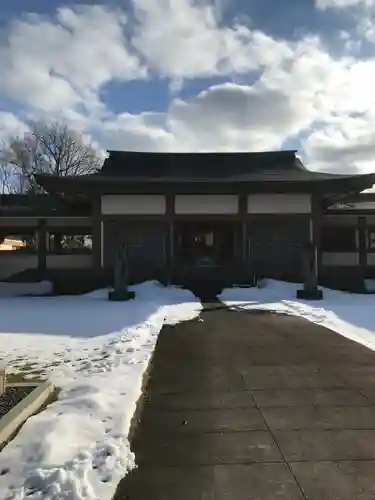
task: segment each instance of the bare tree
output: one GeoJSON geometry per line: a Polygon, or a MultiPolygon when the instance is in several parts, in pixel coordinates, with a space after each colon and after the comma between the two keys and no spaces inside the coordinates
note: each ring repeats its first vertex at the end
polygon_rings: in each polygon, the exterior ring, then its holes
{"type": "Polygon", "coordinates": [[[28,123],[29,131],[22,137],[12,136],[1,149],[0,170],[0,181],[3,191],[23,193],[29,192],[36,193],[40,188],[35,184],[34,175],[40,173],[46,173],[57,176],[83,175],[97,172],[101,165],[103,160],[93,146],[85,143],[82,136],[65,125],[58,122],[51,122],[33,121],[28,123]]]}
{"type": "MultiPolygon", "coordinates": [[[[37,194],[44,191],[35,181],[34,175],[42,173],[50,174],[58,177],[83,175],[97,172],[104,160],[92,145],[85,142],[82,136],[65,125],[58,122],[31,121],[27,123],[28,131],[21,137],[13,134],[0,149],[0,189],[2,194],[37,194]]],[[[55,234],[56,246],[64,247],[64,234],[55,234]]],[[[0,234],[0,242],[3,235],[0,234]]]]}
{"type": "Polygon", "coordinates": [[[11,175],[11,171],[10,167],[5,164],[6,163],[1,162],[0,167],[0,194],[4,194],[13,192],[12,185],[12,179],[10,179],[11,175]]]}

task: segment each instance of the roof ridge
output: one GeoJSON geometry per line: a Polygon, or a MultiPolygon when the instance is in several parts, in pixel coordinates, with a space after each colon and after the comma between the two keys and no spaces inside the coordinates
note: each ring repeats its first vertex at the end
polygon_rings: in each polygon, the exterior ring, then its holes
{"type": "Polygon", "coordinates": [[[146,151],[124,150],[106,150],[109,154],[109,159],[112,154],[114,155],[119,154],[127,155],[126,154],[132,155],[133,154],[142,155],[159,156],[163,155],[168,156],[189,156],[193,155],[204,156],[212,155],[219,156],[254,155],[265,155],[271,156],[278,155],[295,155],[299,150],[282,150],[260,151],[189,151],[185,152],[179,151],[146,151]]]}

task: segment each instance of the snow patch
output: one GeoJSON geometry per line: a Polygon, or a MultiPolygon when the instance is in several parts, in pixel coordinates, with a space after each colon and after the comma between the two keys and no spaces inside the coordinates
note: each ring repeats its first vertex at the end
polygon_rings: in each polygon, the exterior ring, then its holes
{"type": "Polygon", "coordinates": [[[375,351],[375,295],[364,295],[338,291],[323,288],[324,299],[320,301],[305,301],[296,299],[296,293],[303,285],[272,280],[267,280],[262,288],[253,287],[243,288],[236,287],[223,290],[219,297],[222,302],[231,307],[242,309],[257,309],[268,310],[302,317],[309,321],[321,325],[334,331],[375,351]]]}
{"type": "Polygon", "coordinates": [[[155,281],[131,287],[136,293],[136,299],[126,302],[108,302],[106,290],[99,290],[84,296],[65,297],[5,298],[0,299],[0,358],[6,361],[11,372],[26,367],[30,373],[43,373],[62,390],[57,401],[40,414],[29,419],[16,437],[0,454],[0,469],[10,470],[0,477],[0,498],[16,500],[26,499],[31,500],[108,500],[112,498],[117,485],[126,472],[135,465],[128,441],[128,433],[141,391],[144,373],[147,368],[163,324],[172,324],[198,316],[202,306],[191,292],[174,287],[164,287],[155,281]]]}

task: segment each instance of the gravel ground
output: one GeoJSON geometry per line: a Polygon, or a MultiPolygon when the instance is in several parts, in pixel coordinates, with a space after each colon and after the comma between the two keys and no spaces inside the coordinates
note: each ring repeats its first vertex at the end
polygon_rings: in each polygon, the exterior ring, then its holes
{"type": "Polygon", "coordinates": [[[25,397],[30,393],[31,393],[35,386],[30,386],[26,387],[8,387],[5,392],[0,398],[0,418],[1,418],[25,397]]]}

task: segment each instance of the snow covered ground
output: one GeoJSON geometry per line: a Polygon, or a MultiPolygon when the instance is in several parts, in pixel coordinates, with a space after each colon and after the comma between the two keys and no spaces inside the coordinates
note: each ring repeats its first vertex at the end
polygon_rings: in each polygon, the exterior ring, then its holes
{"type": "MultiPolygon", "coordinates": [[[[20,290],[0,290],[0,360],[6,360],[11,372],[26,368],[37,375],[44,374],[62,390],[57,401],[40,414],[29,419],[16,437],[0,454],[0,498],[6,500],[109,500],[126,470],[134,466],[134,458],[130,451],[127,437],[132,417],[141,391],[143,374],[146,370],[162,325],[171,324],[196,317],[201,309],[201,303],[188,291],[175,288],[165,288],[153,281],[132,288],[138,293],[136,300],[123,303],[108,302],[106,289],[79,297],[9,297],[20,290]]],[[[308,320],[322,325],[375,350],[375,295],[357,295],[324,289],[324,301],[308,302],[295,299],[299,285],[268,280],[264,288],[235,288],[223,290],[220,300],[232,307],[267,309],[300,316],[308,320]]]]}
{"type": "Polygon", "coordinates": [[[126,470],[134,466],[134,457],[130,451],[127,437],[137,401],[141,394],[142,380],[162,325],[194,318],[201,309],[201,304],[189,291],[163,287],[154,281],[132,287],[137,299],[123,303],[108,302],[106,289],[83,296],[57,297],[4,297],[0,299],[0,358],[6,361],[11,372],[25,367],[37,374],[43,373],[62,390],[57,401],[40,414],[29,419],[16,437],[0,454],[0,499],[57,500],[111,500],[118,483],[126,470]]]}
{"type": "Polygon", "coordinates": [[[224,290],[219,297],[224,303],[230,306],[242,309],[258,309],[271,310],[299,316],[328,328],[375,351],[375,295],[366,295],[352,294],[323,288],[324,300],[320,301],[305,301],[296,299],[296,291],[303,286],[301,285],[271,280],[266,280],[263,288],[244,288],[236,287],[224,290]]]}

